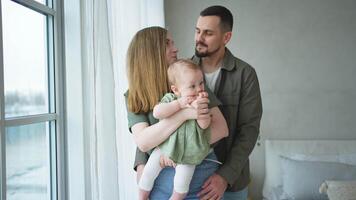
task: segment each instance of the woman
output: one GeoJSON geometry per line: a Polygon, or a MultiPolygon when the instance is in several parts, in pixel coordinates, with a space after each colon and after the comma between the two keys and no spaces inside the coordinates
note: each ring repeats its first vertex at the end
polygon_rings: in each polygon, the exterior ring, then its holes
{"type": "MultiPolygon", "coordinates": [[[[159,121],[152,116],[153,107],[158,103],[165,93],[170,92],[169,87],[167,71],[168,65],[176,60],[178,51],[174,44],[173,39],[166,29],[159,27],[149,27],[137,32],[130,44],[127,55],[127,59],[129,90],[126,94],[129,128],[133,135],[134,140],[138,148],[136,153],[135,168],[137,171],[137,178],[139,179],[147,159],[147,154],[142,152],[149,152],[164,141],[185,121],[190,119],[205,118],[210,115],[212,116],[211,131],[211,143],[214,143],[222,138],[227,136],[228,131],[225,119],[217,106],[219,102],[210,91],[208,100],[207,95],[198,102],[198,109],[189,108],[183,109],[170,117],[159,121]]],[[[197,199],[196,195],[200,190],[205,180],[214,173],[218,166],[216,162],[205,160],[196,169],[186,199],[197,199]]],[[[169,198],[173,189],[173,184],[174,168],[164,168],[156,180],[153,190],[151,191],[150,198],[156,200],[169,198]]],[[[212,152],[206,157],[210,160],[216,160],[216,155],[212,152]]],[[[172,165],[170,161],[166,160],[167,165],[172,165]]]]}

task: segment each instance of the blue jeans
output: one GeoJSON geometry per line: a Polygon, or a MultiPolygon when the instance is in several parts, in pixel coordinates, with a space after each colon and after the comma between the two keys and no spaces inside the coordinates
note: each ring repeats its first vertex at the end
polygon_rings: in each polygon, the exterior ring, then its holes
{"type": "MultiPolygon", "coordinates": [[[[219,164],[208,160],[204,160],[200,165],[196,166],[192,180],[190,184],[189,191],[185,199],[194,200],[198,200],[197,193],[201,191],[201,187],[206,180],[218,169],[219,164]]],[[[168,200],[173,192],[173,182],[175,171],[173,167],[167,167],[162,170],[157,178],[156,178],[154,186],[150,194],[150,200],[168,200]]],[[[208,159],[217,160],[215,153],[210,153],[206,158],[208,159]]]]}
{"type": "Polygon", "coordinates": [[[246,186],[246,188],[240,191],[234,192],[225,192],[224,195],[223,199],[226,200],[247,200],[248,194],[248,189],[246,186]]]}

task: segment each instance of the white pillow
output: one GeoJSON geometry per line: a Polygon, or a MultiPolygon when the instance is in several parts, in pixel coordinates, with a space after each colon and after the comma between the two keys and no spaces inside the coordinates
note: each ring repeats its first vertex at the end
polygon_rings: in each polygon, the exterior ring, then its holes
{"type": "Polygon", "coordinates": [[[329,200],[356,200],[356,181],[326,181],[321,185],[320,189],[320,193],[323,193],[328,195],[329,200]]]}
{"type": "Polygon", "coordinates": [[[271,200],[271,193],[274,187],[282,186],[281,165],[279,155],[288,156],[296,154],[313,155],[326,155],[330,154],[334,155],[349,154],[356,154],[356,140],[272,140],[266,139],[264,144],[265,146],[265,174],[263,188],[263,197],[269,200],[271,200]]]}
{"type": "Polygon", "coordinates": [[[285,157],[288,157],[295,160],[314,161],[315,161],[336,162],[348,164],[352,165],[356,165],[356,154],[351,154],[327,155],[313,155],[297,154],[293,154],[285,157]]]}

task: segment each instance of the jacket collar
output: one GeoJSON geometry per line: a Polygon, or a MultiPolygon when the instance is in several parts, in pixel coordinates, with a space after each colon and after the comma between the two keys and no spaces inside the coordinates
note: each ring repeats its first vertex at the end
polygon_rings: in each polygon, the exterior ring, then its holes
{"type": "Polygon", "coordinates": [[[222,68],[228,71],[231,71],[236,67],[235,62],[235,58],[228,48],[225,48],[225,54],[223,60],[223,64],[222,68]]]}

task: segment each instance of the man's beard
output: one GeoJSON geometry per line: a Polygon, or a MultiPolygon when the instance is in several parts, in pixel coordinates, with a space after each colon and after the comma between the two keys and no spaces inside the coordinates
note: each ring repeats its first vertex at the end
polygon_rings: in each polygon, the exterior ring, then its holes
{"type": "Polygon", "coordinates": [[[207,45],[201,43],[197,43],[195,49],[195,54],[196,56],[201,58],[210,56],[217,52],[218,50],[219,52],[220,47],[219,47],[216,49],[210,52],[209,51],[203,52],[199,52],[197,49],[197,45],[199,44],[205,46],[207,48],[208,48],[207,45]]]}
{"type": "Polygon", "coordinates": [[[195,54],[196,56],[201,58],[206,57],[208,56],[208,52],[199,52],[195,47],[195,54]]]}

